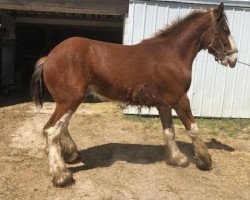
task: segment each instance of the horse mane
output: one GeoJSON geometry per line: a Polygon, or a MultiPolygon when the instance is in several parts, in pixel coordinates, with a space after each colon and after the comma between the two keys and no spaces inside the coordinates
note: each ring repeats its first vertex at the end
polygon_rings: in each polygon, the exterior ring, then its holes
{"type": "MultiPolygon", "coordinates": [[[[187,15],[183,17],[178,17],[169,25],[168,25],[164,28],[155,33],[155,34],[153,37],[145,39],[141,42],[146,42],[161,38],[163,38],[171,34],[176,34],[180,31],[183,26],[183,25],[187,24],[192,21],[198,17],[202,16],[205,12],[206,14],[206,10],[195,10],[193,11],[187,15]]],[[[227,17],[224,11],[223,14],[219,21],[224,20],[225,20],[226,24],[228,21],[227,17]]]]}
{"type": "Polygon", "coordinates": [[[193,11],[186,16],[184,17],[179,17],[173,21],[170,25],[168,25],[164,28],[158,31],[153,37],[146,39],[145,39],[141,42],[145,42],[160,38],[163,38],[171,34],[174,34],[179,32],[183,25],[184,25],[190,22],[194,19],[204,14],[205,12],[205,10],[196,10],[194,11],[193,11]]]}

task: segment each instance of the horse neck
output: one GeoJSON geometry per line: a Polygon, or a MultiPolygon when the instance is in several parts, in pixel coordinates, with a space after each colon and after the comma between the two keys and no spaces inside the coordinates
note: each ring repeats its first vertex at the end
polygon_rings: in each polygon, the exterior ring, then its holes
{"type": "Polygon", "coordinates": [[[204,48],[203,43],[205,42],[202,40],[207,39],[202,37],[209,27],[209,26],[211,22],[211,17],[205,13],[200,17],[195,19],[191,22],[185,25],[179,32],[175,37],[173,44],[174,48],[179,55],[182,59],[187,65],[188,67],[192,67],[192,64],[194,59],[200,50],[204,48]]]}

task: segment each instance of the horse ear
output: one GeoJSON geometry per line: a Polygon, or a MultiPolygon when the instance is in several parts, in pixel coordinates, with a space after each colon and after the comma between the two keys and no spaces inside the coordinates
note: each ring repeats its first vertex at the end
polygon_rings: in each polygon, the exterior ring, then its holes
{"type": "Polygon", "coordinates": [[[219,6],[217,10],[216,9],[217,15],[217,19],[218,19],[222,18],[220,17],[223,16],[224,10],[224,3],[222,2],[219,6]]]}

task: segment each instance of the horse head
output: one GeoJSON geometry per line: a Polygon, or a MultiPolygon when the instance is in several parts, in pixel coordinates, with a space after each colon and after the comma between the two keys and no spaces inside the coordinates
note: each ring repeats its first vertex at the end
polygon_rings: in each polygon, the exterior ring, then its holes
{"type": "Polygon", "coordinates": [[[227,66],[229,65],[231,68],[235,67],[238,55],[238,50],[235,43],[234,38],[232,35],[228,25],[226,16],[224,12],[224,5],[225,4],[221,3],[218,8],[214,10],[208,9],[208,11],[211,15],[213,20],[212,21],[210,28],[208,29],[209,31],[207,39],[207,44],[208,42],[207,48],[209,52],[210,53],[215,56],[215,60],[220,62],[222,65],[227,66]]]}

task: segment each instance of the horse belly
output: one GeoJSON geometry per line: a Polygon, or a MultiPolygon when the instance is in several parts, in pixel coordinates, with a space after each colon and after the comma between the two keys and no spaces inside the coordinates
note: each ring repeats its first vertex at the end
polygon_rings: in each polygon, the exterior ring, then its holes
{"type": "Polygon", "coordinates": [[[159,99],[155,97],[159,97],[155,90],[148,90],[149,87],[147,87],[144,85],[137,85],[133,87],[126,86],[124,85],[120,86],[110,85],[109,87],[105,87],[105,84],[99,85],[101,86],[93,85],[89,86],[89,93],[101,99],[99,100],[106,101],[113,101],[122,104],[138,105],[143,106],[154,106],[158,104],[159,103],[159,99]]]}

